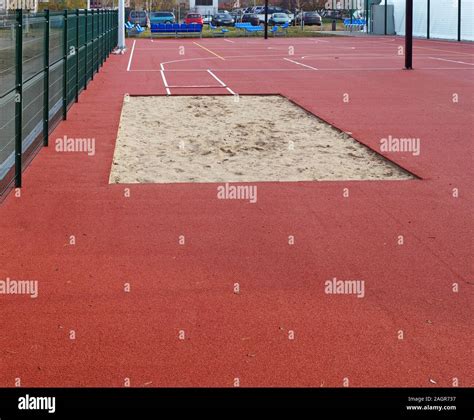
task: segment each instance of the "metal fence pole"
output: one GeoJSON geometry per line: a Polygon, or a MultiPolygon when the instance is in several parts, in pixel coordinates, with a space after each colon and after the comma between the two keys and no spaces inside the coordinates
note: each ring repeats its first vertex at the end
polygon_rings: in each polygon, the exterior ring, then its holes
{"type": "Polygon", "coordinates": [[[95,11],[91,9],[91,21],[92,19],[91,26],[91,50],[92,48],[91,55],[91,80],[95,79],[94,78],[95,68],[95,56],[94,52],[95,48],[94,34],[95,20],[95,11]]]}
{"type": "Polygon", "coordinates": [[[405,69],[409,70],[412,69],[413,47],[413,0],[406,0],[406,11],[405,34],[405,69]]]}
{"type": "Polygon", "coordinates": [[[15,47],[16,53],[16,70],[15,74],[16,84],[15,107],[15,187],[20,188],[22,185],[22,111],[23,81],[22,77],[23,41],[22,37],[23,25],[23,11],[20,9],[16,9],[16,43],[15,47]]]}
{"type": "Polygon", "coordinates": [[[106,46],[105,27],[106,29],[105,22],[105,11],[106,10],[102,11],[102,17],[101,22],[102,20],[102,28],[101,32],[102,46],[101,50],[102,58],[102,67],[105,61],[105,52],[106,46]]]}
{"type": "Polygon", "coordinates": [[[462,16],[461,11],[461,0],[458,0],[458,32],[457,39],[459,43],[461,40],[461,20],[462,16]]]}
{"type": "Polygon", "coordinates": [[[387,0],[385,0],[384,5],[384,35],[387,35],[387,23],[388,19],[387,10],[387,0]]]}
{"type": "Polygon", "coordinates": [[[68,91],[67,74],[67,70],[68,44],[67,46],[68,40],[68,11],[64,10],[63,41],[63,100],[63,107],[62,105],[63,120],[67,120],[67,97],[68,91]]]}
{"type": "Polygon", "coordinates": [[[75,101],[77,104],[79,97],[79,32],[79,21],[80,17],[79,13],[79,9],[76,9],[76,43],[75,48],[76,48],[75,52],[76,56],[76,75],[75,79],[76,83],[75,90],[75,101]]]}
{"type": "Polygon", "coordinates": [[[431,10],[430,4],[430,0],[427,0],[427,39],[430,39],[430,8],[431,10]]]}
{"type": "Polygon", "coordinates": [[[43,145],[48,147],[49,141],[49,49],[50,25],[49,10],[45,10],[45,27],[44,50],[44,77],[43,100],[43,145]]]}
{"type": "Polygon", "coordinates": [[[365,12],[366,28],[366,32],[368,35],[369,31],[369,1],[367,0],[365,0],[365,12]]]}
{"type": "Polygon", "coordinates": [[[88,11],[86,8],[84,17],[85,23],[85,29],[84,60],[84,90],[87,90],[88,76],[88,64],[87,66],[88,58],[88,11]]]}

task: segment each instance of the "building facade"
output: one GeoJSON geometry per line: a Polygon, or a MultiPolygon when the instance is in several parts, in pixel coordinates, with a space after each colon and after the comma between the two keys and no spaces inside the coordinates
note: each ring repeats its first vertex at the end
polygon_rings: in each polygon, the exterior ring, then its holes
{"type": "Polygon", "coordinates": [[[198,13],[204,16],[208,15],[212,15],[218,12],[219,2],[218,0],[189,0],[190,11],[198,13]]]}

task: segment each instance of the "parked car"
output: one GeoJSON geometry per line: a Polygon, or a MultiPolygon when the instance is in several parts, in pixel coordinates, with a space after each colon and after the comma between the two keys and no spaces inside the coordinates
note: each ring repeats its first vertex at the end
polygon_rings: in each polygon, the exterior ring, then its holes
{"type": "Polygon", "coordinates": [[[342,20],[343,18],[343,11],[341,10],[325,10],[323,16],[324,17],[330,19],[335,19],[342,20]]]}
{"type": "Polygon", "coordinates": [[[242,17],[241,22],[244,23],[249,22],[254,26],[258,26],[260,23],[259,17],[257,14],[249,13],[245,13],[242,17]]]}
{"type": "Polygon", "coordinates": [[[231,10],[230,14],[234,20],[234,22],[241,22],[241,21],[243,14],[244,14],[242,9],[236,9],[232,11],[231,10]]]}
{"type": "Polygon", "coordinates": [[[287,14],[283,13],[274,13],[270,16],[269,20],[269,24],[272,25],[279,25],[291,22],[287,14]]]}
{"type": "Polygon", "coordinates": [[[171,12],[150,12],[150,24],[169,23],[175,23],[176,19],[173,13],[171,12]]]}
{"type": "Polygon", "coordinates": [[[212,19],[213,16],[210,14],[206,15],[201,16],[203,17],[203,22],[204,24],[208,24],[211,23],[212,19]]]}
{"type": "Polygon", "coordinates": [[[214,15],[212,19],[212,24],[216,26],[233,26],[234,24],[234,20],[230,14],[228,13],[219,13],[215,15],[214,15]]]}
{"type": "Polygon", "coordinates": [[[131,10],[129,16],[128,21],[134,25],[138,24],[143,27],[147,27],[148,25],[148,15],[146,11],[141,11],[131,10]]]}
{"type": "MultiPolygon", "coordinates": [[[[292,14],[289,10],[283,9],[280,7],[269,6],[267,14],[268,14],[268,19],[270,19],[271,15],[275,14],[276,13],[283,13],[287,15],[290,23],[294,20],[294,14],[292,14]]],[[[253,12],[259,15],[260,23],[263,23],[265,19],[265,8],[266,7],[262,6],[260,7],[256,7],[257,11],[253,12]]]]}
{"type": "Polygon", "coordinates": [[[189,24],[198,24],[203,25],[204,23],[203,18],[201,14],[193,13],[188,13],[185,18],[184,21],[184,23],[189,24]]]}
{"type": "MultiPolygon", "coordinates": [[[[321,26],[322,22],[322,19],[320,15],[316,12],[303,12],[303,19],[304,25],[314,25],[321,26]]],[[[301,24],[301,13],[299,13],[296,17],[296,22],[297,24],[301,24]]]]}

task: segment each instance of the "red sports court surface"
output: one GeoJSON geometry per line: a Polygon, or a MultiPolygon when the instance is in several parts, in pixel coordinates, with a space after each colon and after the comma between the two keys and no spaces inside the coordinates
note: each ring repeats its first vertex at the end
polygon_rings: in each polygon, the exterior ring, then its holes
{"type": "Polygon", "coordinates": [[[53,147],[43,149],[25,173],[21,199],[11,194],[0,208],[0,279],[39,280],[39,297],[0,295],[0,386],[14,386],[18,377],[22,386],[123,386],[127,377],[133,386],[233,386],[236,377],[242,386],[342,386],[345,377],[351,386],[452,386],[455,377],[461,386],[474,386],[472,355],[473,280],[472,275],[472,175],[473,45],[437,41],[415,41],[414,71],[403,71],[402,37],[358,38],[137,40],[131,41],[126,55],[111,57],[50,138],[96,138],[96,155],[57,153],[53,147]],[[216,184],[108,185],[108,181],[124,94],[163,95],[168,94],[281,94],[378,151],[380,139],[388,136],[420,138],[421,154],[385,152],[385,156],[421,178],[414,181],[258,183],[258,203],[216,199],[216,184]],[[365,280],[365,297],[324,294],[324,281],[334,278],[365,280]],[[71,234],[77,238],[74,246],[68,245],[71,234]],[[234,294],[234,283],[240,284],[240,294],[234,294]],[[178,244],[179,235],[185,235],[185,245],[178,244]],[[287,244],[290,234],[296,239],[294,245],[287,244]],[[124,292],[124,283],[130,283],[131,292],[124,292]],[[124,188],[130,188],[130,197],[124,197],[124,188]]]}

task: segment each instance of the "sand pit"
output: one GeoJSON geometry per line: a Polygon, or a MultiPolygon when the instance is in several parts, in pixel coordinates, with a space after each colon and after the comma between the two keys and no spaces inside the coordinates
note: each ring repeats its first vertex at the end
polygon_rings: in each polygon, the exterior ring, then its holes
{"type": "Polygon", "coordinates": [[[124,101],[110,178],[110,183],[155,183],[297,181],[336,180],[398,180],[413,179],[413,176],[343,133],[317,118],[280,96],[156,96],[152,97],[129,97],[124,101]]]}

